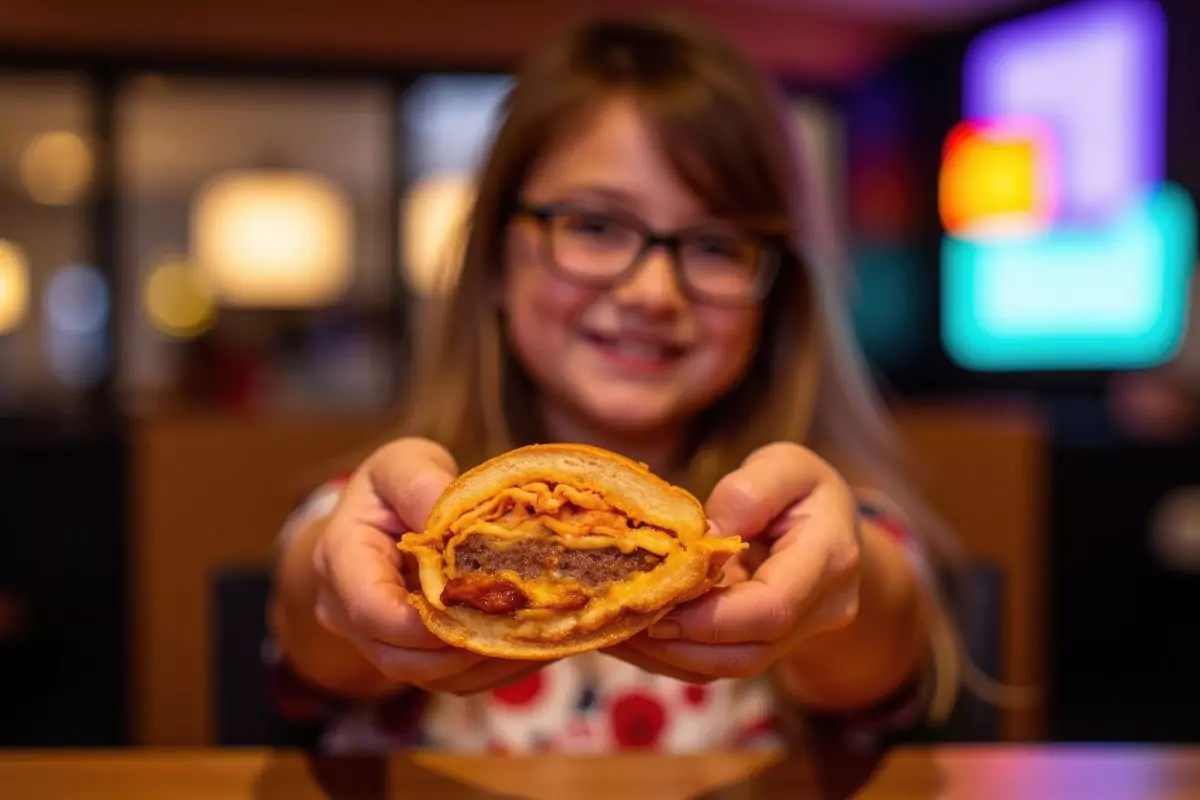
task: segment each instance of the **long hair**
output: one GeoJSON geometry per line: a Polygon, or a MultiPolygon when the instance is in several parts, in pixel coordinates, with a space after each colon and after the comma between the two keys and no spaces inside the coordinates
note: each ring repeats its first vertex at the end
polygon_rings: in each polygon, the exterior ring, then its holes
{"type": "Polygon", "coordinates": [[[715,214],[784,243],[787,256],[765,305],[760,343],[742,380],[698,420],[681,480],[702,498],[754,449],[777,440],[808,444],[854,481],[867,482],[895,498],[909,514],[925,548],[944,566],[959,560],[953,541],[906,483],[904,458],[849,329],[840,264],[828,256],[837,250],[817,239],[826,231],[814,222],[822,211],[804,174],[799,144],[783,98],[760,71],[727,42],[679,18],[659,17],[640,21],[594,21],[575,28],[526,60],[502,109],[502,120],[478,182],[453,285],[425,307],[418,329],[403,433],[428,437],[446,446],[464,469],[513,447],[545,439],[534,413],[536,388],[508,345],[496,291],[505,269],[506,228],[516,209],[524,183],[539,159],[616,97],[631,99],[684,184],[715,214]]]}

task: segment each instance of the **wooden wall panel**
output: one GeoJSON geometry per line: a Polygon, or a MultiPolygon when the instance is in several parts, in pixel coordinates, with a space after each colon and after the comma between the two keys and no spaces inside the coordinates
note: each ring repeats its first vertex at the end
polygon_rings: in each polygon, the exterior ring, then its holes
{"type": "MultiPolygon", "coordinates": [[[[970,557],[1003,567],[1006,580],[1005,607],[1003,611],[1003,681],[1032,688],[1037,696],[1044,688],[1045,563],[1048,507],[1049,450],[1038,415],[1022,408],[977,408],[940,406],[903,408],[898,415],[901,431],[920,466],[913,478],[938,513],[949,523],[970,557]]],[[[1044,716],[1041,702],[1026,710],[1011,710],[1003,715],[1005,737],[1016,740],[1036,740],[1044,734],[1044,716]]]]}
{"type": "Polygon", "coordinates": [[[236,564],[266,564],[274,537],[303,492],[330,475],[341,457],[358,452],[371,441],[382,441],[391,422],[373,421],[262,419],[227,417],[183,417],[146,420],[138,425],[133,437],[133,477],[131,562],[131,674],[135,741],[157,745],[195,745],[210,741],[211,722],[209,583],[213,569],[236,564]]]}

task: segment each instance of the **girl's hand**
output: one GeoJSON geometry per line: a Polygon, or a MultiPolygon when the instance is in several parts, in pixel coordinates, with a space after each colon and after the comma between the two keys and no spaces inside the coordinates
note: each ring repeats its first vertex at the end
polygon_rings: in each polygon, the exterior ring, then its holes
{"type": "Polygon", "coordinates": [[[810,636],[848,626],[858,614],[860,534],[855,497],[838,473],[810,450],[795,444],[777,443],[759,449],[715,487],[705,509],[717,535],[741,535],[752,547],[730,561],[725,585],[671,613],[648,632],[612,649],[614,654],[642,668],[692,682],[758,675],[810,636]]]}
{"type": "Polygon", "coordinates": [[[468,694],[485,690],[542,667],[540,663],[490,659],[447,645],[429,632],[407,600],[408,593],[401,574],[401,554],[395,546],[399,537],[409,531],[422,531],[431,507],[458,472],[452,456],[442,447],[423,439],[402,439],[386,445],[367,459],[353,475],[314,550],[314,564],[322,582],[315,611],[318,620],[326,629],[349,640],[367,660],[385,676],[401,684],[413,685],[432,691],[468,694]]]}

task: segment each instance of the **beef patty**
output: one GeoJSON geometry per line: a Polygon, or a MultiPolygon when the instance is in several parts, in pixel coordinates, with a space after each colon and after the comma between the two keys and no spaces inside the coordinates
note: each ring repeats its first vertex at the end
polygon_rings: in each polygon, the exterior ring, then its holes
{"type": "Polygon", "coordinates": [[[510,571],[527,580],[549,571],[555,577],[576,581],[585,586],[596,587],[628,579],[634,574],[649,571],[661,562],[661,557],[640,549],[625,554],[615,547],[596,549],[572,549],[553,542],[529,540],[508,544],[499,544],[482,535],[472,535],[455,548],[455,561],[458,574],[510,571]]]}

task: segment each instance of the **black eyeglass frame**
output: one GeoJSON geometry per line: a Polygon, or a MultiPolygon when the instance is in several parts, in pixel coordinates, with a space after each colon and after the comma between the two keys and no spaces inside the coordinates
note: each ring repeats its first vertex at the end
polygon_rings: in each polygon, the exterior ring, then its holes
{"type": "Polygon", "coordinates": [[[537,222],[549,266],[563,279],[589,288],[608,289],[621,284],[633,278],[650,252],[659,247],[664,247],[671,256],[670,261],[675,279],[685,295],[691,300],[708,305],[735,308],[754,306],[764,301],[770,293],[788,249],[773,238],[754,234],[749,234],[764,251],[755,277],[751,296],[745,299],[733,300],[696,290],[687,278],[680,255],[680,247],[690,235],[701,233],[702,229],[688,229],[666,232],[656,231],[632,215],[620,216],[621,223],[640,234],[643,242],[628,266],[612,275],[594,279],[585,278],[565,268],[560,264],[554,251],[552,224],[557,217],[570,213],[597,213],[569,203],[541,204],[519,203],[515,210],[515,216],[525,216],[537,222]]]}

